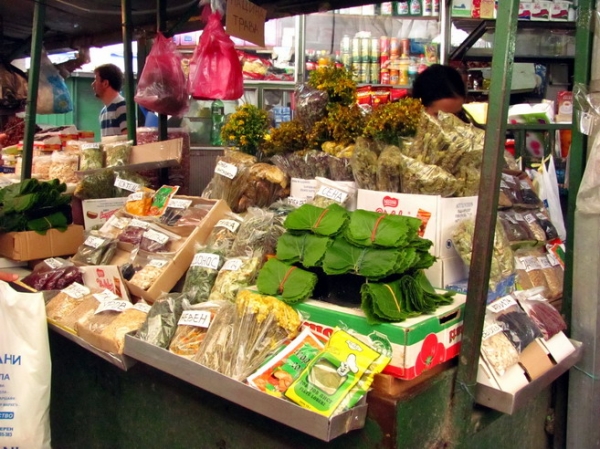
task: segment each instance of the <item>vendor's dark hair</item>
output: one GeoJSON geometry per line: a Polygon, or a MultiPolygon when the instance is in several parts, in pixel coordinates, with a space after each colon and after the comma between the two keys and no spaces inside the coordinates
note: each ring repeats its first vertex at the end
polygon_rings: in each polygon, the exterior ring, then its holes
{"type": "Polygon", "coordinates": [[[102,80],[108,80],[109,84],[115,91],[120,92],[123,82],[123,74],[120,68],[113,64],[105,64],[99,66],[95,68],[94,72],[97,73],[102,80]]]}
{"type": "Polygon", "coordinates": [[[466,98],[466,88],[465,83],[460,73],[452,67],[438,64],[433,64],[417,76],[413,84],[412,97],[420,99],[425,107],[430,106],[435,101],[447,98],[466,98]]]}

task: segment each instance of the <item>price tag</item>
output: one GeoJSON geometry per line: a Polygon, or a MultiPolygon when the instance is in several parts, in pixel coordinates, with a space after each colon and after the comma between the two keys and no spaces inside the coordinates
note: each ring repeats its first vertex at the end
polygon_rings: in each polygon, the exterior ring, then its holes
{"type": "Polygon", "coordinates": [[[548,259],[552,267],[560,265],[560,263],[553,253],[548,253],[547,256],[548,259]]]}
{"type": "Polygon", "coordinates": [[[552,267],[551,263],[545,255],[541,256],[540,255],[537,259],[541,269],[551,269],[552,267]]]}
{"type": "Polygon", "coordinates": [[[117,177],[115,180],[114,186],[121,189],[133,192],[135,192],[140,189],[140,185],[134,182],[130,181],[117,177]]]}
{"type": "Polygon", "coordinates": [[[489,323],[491,324],[486,324],[484,327],[482,336],[482,340],[485,340],[500,332],[503,330],[501,326],[496,323],[489,323]]]}
{"type": "Polygon", "coordinates": [[[533,256],[525,256],[527,257],[523,257],[519,258],[526,272],[529,272],[535,270],[540,270],[541,268],[537,258],[533,256]]]}
{"type": "Polygon", "coordinates": [[[515,213],[514,216],[514,218],[518,221],[522,222],[525,221],[523,215],[519,213],[515,213]]]}
{"type": "Polygon", "coordinates": [[[148,229],[148,223],[144,221],[137,219],[133,219],[129,222],[129,226],[136,227],[144,229],[148,229]]]}
{"type": "Polygon", "coordinates": [[[548,220],[548,219],[543,213],[539,212],[537,214],[536,212],[536,217],[541,220],[548,220]]]}
{"type": "Polygon", "coordinates": [[[89,288],[78,283],[75,282],[70,285],[61,291],[69,296],[74,299],[80,299],[91,293],[89,288]]]}
{"type": "Polygon", "coordinates": [[[228,229],[231,233],[236,233],[240,225],[240,222],[235,220],[234,220],[223,219],[218,221],[215,227],[222,227],[228,229]]]}
{"type": "Polygon", "coordinates": [[[157,242],[162,245],[166,244],[168,242],[169,238],[168,236],[155,230],[149,229],[143,233],[143,237],[144,237],[153,241],[157,242]]]}
{"type": "Polygon", "coordinates": [[[509,190],[510,188],[507,183],[503,180],[501,180],[500,185],[501,188],[504,189],[509,190]]]}
{"type": "Polygon", "coordinates": [[[193,262],[192,260],[191,266],[195,266],[204,268],[208,268],[218,270],[220,260],[220,256],[215,254],[205,253],[197,253],[194,257],[193,262]]]}
{"type": "Polygon", "coordinates": [[[507,219],[506,220],[513,224],[517,224],[518,223],[514,216],[509,215],[511,214],[507,214],[503,216],[507,219]]]}
{"type": "Polygon", "coordinates": [[[44,263],[52,269],[57,269],[61,267],[62,267],[62,263],[59,261],[53,258],[49,258],[44,260],[44,263]]]}
{"type": "Polygon", "coordinates": [[[307,202],[307,199],[305,198],[289,197],[287,199],[287,203],[293,206],[298,207],[299,207],[307,202]]]}
{"type": "Polygon", "coordinates": [[[348,196],[348,194],[344,192],[334,188],[326,186],[321,186],[317,191],[316,195],[330,199],[340,204],[344,204],[348,196]]]}
{"type": "Polygon", "coordinates": [[[97,300],[101,302],[117,300],[115,301],[122,301],[122,299],[111,291],[107,289],[106,289],[102,291],[102,292],[94,294],[94,296],[97,300]]]}
{"type": "Polygon", "coordinates": [[[524,218],[527,223],[531,224],[537,221],[534,215],[530,213],[529,213],[525,215],[524,218]]]}
{"type": "Polygon", "coordinates": [[[234,179],[237,174],[237,168],[235,165],[231,164],[221,161],[219,161],[216,165],[214,173],[217,174],[221,175],[230,179],[234,179]]]}
{"type": "Polygon", "coordinates": [[[102,301],[96,310],[94,314],[98,314],[102,312],[109,311],[122,312],[132,306],[130,302],[119,299],[117,300],[108,300],[102,301]]]}
{"type": "Polygon", "coordinates": [[[133,305],[133,308],[144,313],[148,313],[150,311],[151,307],[150,305],[142,302],[138,302],[137,304],[133,305]]]}
{"type": "Polygon", "coordinates": [[[187,199],[175,198],[171,198],[169,201],[168,206],[169,208],[182,209],[186,209],[190,207],[192,203],[192,200],[187,199]]]}
{"type": "Polygon", "coordinates": [[[244,262],[240,259],[235,258],[237,259],[230,259],[226,260],[226,261],[221,269],[221,270],[232,271],[237,271],[242,267],[243,263],[244,262]]]}
{"type": "Polygon", "coordinates": [[[127,200],[128,202],[139,201],[143,199],[144,195],[145,194],[141,191],[138,191],[128,196],[127,200]]]}
{"type": "Polygon", "coordinates": [[[591,135],[593,120],[592,114],[588,112],[582,112],[580,118],[579,123],[580,132],[588,136],[591,135]]]}
{"type": "Polygon", "coordinates": [[[521,180],[520,179],[519,184],[522,190],[531,190],[532,188],[530,184],[525,180],[521,180]]]}
{"type": "Polygon", "coordinates": [[[204,328],[209,328],[211,321],[211,312],[207,311],[192,310],[188,310],[183,312],[178,322],[178,326],[185,325],[190,326],[194,326],[204,328]]]}
{"type": "Polygon", "coordinates": [[[512,306],[517,304],[515,300],[512,296],[508,295],[493,302],[486,307],[490,312],[497,313],[507,309],[512,306]]]}
{"type": "Polygon", "coordinates": [[[88,236],[85,241],[84,244],[86,246],[91,247],[95,249],[99,248],[105,241],[105,239],[99,237],[93,236],[88,236]]]}
{"type": "Polygon", "coordinates": [[[92,142],[90,143],[85,143],[80,145],[80,150],[82,151],[90,149],[100,149],[100,143],[98,142],[92,142]]]}
{"type": "Polygon", "coordinates": [[[162,259],[151,259],[150,261],[149,259],[148,265],[154,267],[158,268],[162,268],[166,266],[168,264],[168,260],[162,259]]]}

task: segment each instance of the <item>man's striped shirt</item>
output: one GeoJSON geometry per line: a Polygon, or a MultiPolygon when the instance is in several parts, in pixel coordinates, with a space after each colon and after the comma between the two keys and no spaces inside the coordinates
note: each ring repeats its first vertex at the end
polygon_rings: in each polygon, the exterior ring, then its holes
{"type": "Polygon", "coordinates": [[[101,111],[100,116],[101,136],[103,137],[107,136],[120,135],[127,129],[126,110],[126,103],[124,99],[121,95],[117,95],[109,105],[104,107],[101,111]]]}

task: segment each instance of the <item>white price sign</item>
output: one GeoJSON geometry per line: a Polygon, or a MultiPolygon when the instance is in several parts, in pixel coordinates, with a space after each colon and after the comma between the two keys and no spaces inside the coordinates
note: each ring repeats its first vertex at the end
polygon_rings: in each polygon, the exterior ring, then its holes
{"type": "Polygon", "coordinates": [[[169,200],[168,207],[171,208],[182,209],[186,209],[190,207],[192,203],[192,200],[186,199],[176,198],[172,198],[169,200]]]}
{"type": "Polygon", "coordinates": [[[97,314],[107,311],[121,312],[133,306],[127,301],[122,300],[108,300],[102,301],[94,313],[97,314]]]}
{"type": "Polygon", "coordinates": [[[237,174],[237,168],[235,165],[231,164],[221,161],[219,161],[216,165],[214,173],[228,178],[231,179],[235,178],[237,174]]]}
{"type": "Polygon", "coordinates": [[[193,262],[192,260],[191,266],[195,266],[204,268],[208,268],[218,270],[220,260],[220,256],[215,254],[205,253],[199,253],[194,256],[193,262]]]}
{"type": "Polygon", "coordinates": [[[194,326],[204,328],[209,328],[211,321],[211,312],[207,311],[188,310],[183,312],[178,322],[178,326],[185,325],[190,326],[194,326]]]}
{"type": "Polygon", "coordinates": [[[229,259],[226,261],[221,269],[223,270],[230,271],[237,271],[242,267],[243,263],[244,262],[240,259],[235,258],[237,259],[229,259]]]}
{"type": "Polygon", "coordinates": [[[117,177],[115,180],[114,186],[121,189],[133,192],[135,192],[140,189],[140,185],[134,182],[130,181],[117,177]]]}
{"type": "Polygon", "coordinates": [[[234,220],[223,219],[218,221],[215,227],[222,227],[228,229],[231,233],[236,233],[240,225],[240,222],[235,220],[234,220]]]}
{"type": "Polygon", "coordinates": [[[501,298],[493,302],[487,306],[488,310],[494,313],[498,313],[509,308],[509,307],[513,306],[517,304],[514,298],[508,295],[501,298]]]}
{"type": "Polygon", "coordinates": [[[348,194],[344,192],[334,188],[326,186],[321,186],[317,192],[316,195],[330,199],[340,204],[342,204],[347,200],[348,194]]]}
{"type": "Polygon", "coordinates": [[[132,219],[129,224],[129,226],[134,227],[142,228],[143,229],[147,229],[148,227],[148,223],[138,219],[132,219]]]}
{"type": "Polygon", "coordinates": [[[76,282],[74,282],[69,286],[62,290],[61,291],[69,296],[74,299],[80,299],[89,294],[90,294],[90,289],[87,287],[76,282]]]}
{"type": "Polygon", "coordinates": [[[160,269],[161,268],[165,267],[168,263],[168,261],[164,259],[153,259],[148,262],[149,267],[150,266],[155,267],[160,269]]]}
{"type": "Polygon", "coordinates": [[[99,248],[105,241],[105,239],[99,237],[93,236],[88,236],[84,243],[85,246],[91,247],[95,249],[99,248]]]}
{"type": "Polygon", "coordinates": [[[169,237],[166,235],[157,231],[151,229],[144,232],[143,237],[144,237],[150,240],[157,242],[162,245],[166,244],[169,240],[169,237]]]}

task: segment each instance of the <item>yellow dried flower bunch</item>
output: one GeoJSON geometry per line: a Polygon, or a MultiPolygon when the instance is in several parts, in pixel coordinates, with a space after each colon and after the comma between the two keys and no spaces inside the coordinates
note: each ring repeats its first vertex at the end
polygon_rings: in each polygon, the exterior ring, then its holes
{"type": "Polygon", "coordinates": [[[221,133],[222,141],[227,145],[236,147],[241,151],[248,154],[255,155],[263,142],[269,128],[269,120],[267,112],[251,104],[244,104],[237,107],[235,112],[230,116],[222,128],[221,133]]]}
{"type": "Polygon", "coordinates": [[[414,136],[419,125],[423,108],[421,101],[417,99],[406,97],[397,102],[387,103],[376,107],[367,118],[363,136],[385,144],[396,145],[401,145],[402,138],[414,136]]]}
{"type": "Polygon", "coordinates": [[[344,68],[337,68],[334,64],[330,64],[312,71],[309,76],[308,83],[311,87],[327,92],[329,96],[329,104],[338,103],[344,105],[350,105],[356,102],[356,83],[352,78],[352,73],[344,68]]]}
{"type": "Polygon", "coordinates": [[[304,127],[300,121],[295,119],[288,122],[281,123],[278,128],[272,128],[269,133],[270,138],[261,145],[261,150],[265,155],[269,155],[293,152],[303,150],[307,147],[308,143],[304,127]]]}
{"type": "Polygon", "coordinates": [[[330,109],[327,117],[327,121],[329,133],[332,141],[345,146],[355,142],[356,139],[362,134],[365,124],[365,116],[361,108],[356,103],[348,106],[333,104],[330,109]]]}

